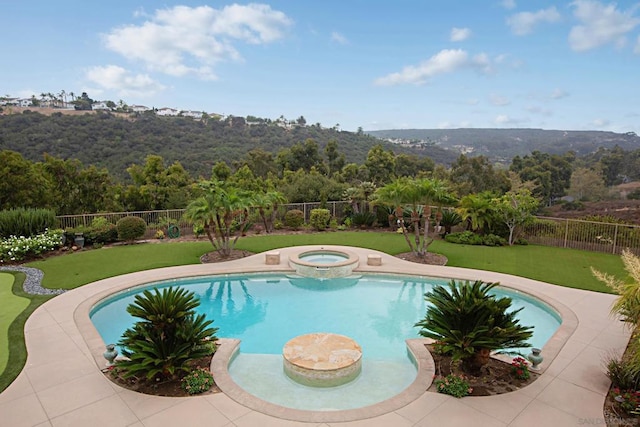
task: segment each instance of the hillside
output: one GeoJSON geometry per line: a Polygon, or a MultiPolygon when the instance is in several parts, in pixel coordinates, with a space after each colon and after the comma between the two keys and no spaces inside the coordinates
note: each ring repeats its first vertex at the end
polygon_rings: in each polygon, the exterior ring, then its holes
{"type": "Polygon", "coordinates": [[[167,164],[179,161],[192,176],[210,176],[212,166],[217,162],[223,160],[232,165],[234,161],[239,161],[252,149],[261,149],[276,156],[279,151],[311,138],[317,142],[321,155],[329,139],[337,140],[339,152],[345,154],[347,162],[364,163],[368,152],[374,145],[382,143],[385,149],[400,153],[407,153],[431,157],[435,162],[449,163],[456,157],[454,153],[439,147],[415,148],[403,147],[389,143],[368,135],[323,128],[316,126],[297,126],[289,129],[273,124],[247,125],[243,118],[234,118],[225,121],[209,120],[205,122],[187,117],[160,117],[150,114],[122,117],[110,113],[90,112],[69,114],[55,113],[48,115],[30,111],[20,113],[0,115],[0,150],[10,150],[18,152],[29,161],[42,161],[44,153],[64,159],[77,158],[84,164],[107,168],[114,177],[127,178],[126,168],[135,163],[142,164],[146,155],[155,154],[162,156],[167,164]]]}
{"type": "Polygon", "coordinates": [[[640,137],[633,132],[624,134],[600,131],[574,131],[531,129],[489,129],[470,128],[466,129],[407,129],[368,131],[366,133],[375,137],[395,142],[407,146],[439,147],[445,149],[474,156],[483,155],[495,162],[509,163],[514,156],[523,156],[534,151],[545,152],[551,154],[562,154],[573,150],[579,157],[597,151],[599,147],[612,148],[617,145],[624,150],[631,151],[640,149],[640,137]]]}

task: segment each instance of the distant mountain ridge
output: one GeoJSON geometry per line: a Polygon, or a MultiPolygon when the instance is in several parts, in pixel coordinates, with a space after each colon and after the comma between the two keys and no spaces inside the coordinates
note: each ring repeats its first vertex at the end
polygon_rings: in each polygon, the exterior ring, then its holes
{"type": "Polygon", "coordinates": [[[526,129],[522,128],[508,129],[462,128],[460,129],[401,129],[366,131],[367,134],[401,145],[420,147],[437,147],[448,150],[456,151],[471,156],[483,155],[495,162],[509,163],[513,157],[526,155],[534,151],[538,151],[553,154],[563,154],[569,151],[575,152],[579,157],[595,152],[601,147],[611,149],[617,146],[627,151],[640,150],[640,137],[633,132],[625,133],[619,133],[604,131],[581,131],[526,129]]]}

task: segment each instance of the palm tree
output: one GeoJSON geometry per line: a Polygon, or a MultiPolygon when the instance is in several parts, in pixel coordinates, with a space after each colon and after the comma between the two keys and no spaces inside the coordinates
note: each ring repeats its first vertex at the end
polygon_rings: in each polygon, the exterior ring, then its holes
{"type": "Polygon", "coordinates": [[[413,245],[410,241],[403,217],[404,213],[404,206],[406,203],[406,193],[409,187],[409,180],[406,178],[398,178],[390,183],[377,189],[374,194],[374,204],[391,206],[393,210],[393,214],[398,227],[401,229],[406,241],[412,252],[414,251],[413,245]]]}
{"type": "Polygon", "coordinates": [[[353,213],[355,214],[359,213],[359,202],[361,195],[361,193],[359,189],[355,187],[349,187],[343,191],[342,196],[343,200],[348,201],[351,205],[353,213]]]}
{"type": "Polygon", "coordinates": [[[477,232],[483,231],[485,227],[490,226],[495,213],[495,207],[492,201],[492,195],[489,193],[481,193],[479,194],[471,194],[466,196],[461,199],[458,211],[463,220],[468,222],[468,226],[472,231],[477,232]]]}
{"type": "Polygon", "coordinates": [[[204,195],[193,201],[186,207],[185,218],[192,223],[201,223],[208,238],[215,250],[219,252],[221,257],[228,258],[248,221],[248,209],[252,201],[252,194],[226,184],[221,181],[212,180],[199,183],[204,195]],[[234,220],[239,221],[239,226],[232,232],[234,220]]]}
{"type": "Polygon", "coordinates": [[[270,233],[273,232],[275,219],[279,205],[286,203],[287,201],[286,197],[281,193],[277,191],[269,191],[265,193],[254,195],[254,201],[257,205],[259,214],[263,221],[266,233],[270,233]],[[268,211],[270,215],[266,215],[268,211]]]}
{"type": "Polygon", "coordinates": [[[443,181],[436,179],[422,179],[417,182],[418,192],[422,198],[424,223],[422,244],[419,246],[418,255],[424,257],[426,255],[429,244],[434,240],[429,238],[429,229],[431,218],[431,210],[433,205],[439,207],[435,217],[441,216],[441,207],[444,205],[451,205],[456,203],[456,199],[451,193],[448,187],[443,181]]]}
{"type": "Polygon", "coordinates": [[[462,360],[464,367],[472,373],[488,362],[491,350],[529,347],[528,339],[532,337],[533,327],[520,325],[517,315],[522,308],[510,311],[512,299],[508,297],[498,297],[489,293],[499,283],[486,283],[481,281],[469,282],[458,282],[451,280],[446,288],[440,285],[434,286],[432,290],[424,295],[426,301],[430,303],[425,318],[414,325],[421,328],[418,334],[440,342],[444,352],[451,355],[455,361],[462,360]]]}

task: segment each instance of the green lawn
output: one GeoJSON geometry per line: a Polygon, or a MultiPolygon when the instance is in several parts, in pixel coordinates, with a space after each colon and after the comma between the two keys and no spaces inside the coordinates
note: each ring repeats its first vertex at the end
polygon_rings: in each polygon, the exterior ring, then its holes
{"type": "Polygon", "coordinates": [[[21,272],[9,273],[1,272],[0,277],[0,299],[2,306],[0,313],[0,392],[6,388],[17,376],[22,369],[26,360],[26,351],[23,332],[25,322],[34,310],[52,297],[48,296],[35,296],[26,294],[22,288],[26,275],[21,272]]]}
{"type": "MultiPolygon", "coordinates": [[[[428,250],[447,256],[449,266],[472,268],[512,274],[564,286],[603,292],[611,292],[608,288],[593,277],[590,270],[591,266],[624,279],[626,274],[619,256],[608,254],[534,245],[506,247],[494,247],[458,245],[436,240],[428,250]]],[[[80,252],[30,263],[27,265],[44,271],[43,287],[71,289],[104,278],[137,271],[161,267],[198,263],[201,255],[213,249],[207,240],[198,242],[146,244],[119,246],[80,252]]],[[[329,232],[323,233],[288,235],[264,235],[241,238],[236,248],[256,253],[282,247],[301,245],[335,244],[370,248],[394,255],[408,251],[408,247],[402,235],[386,232],[329,232]]]]}
{"type": "Polygon", "coordinates": [[[29,304],[29,300],[26,298],[18,297],[12,293],[12,288],[14,281],[14,275],[9,273],[0,273],[0,301],[2,301],[2,310],[0,310],[0,372],[3,372],[7,365],[9,354],[9,326],[14,320],[29,304]]]}

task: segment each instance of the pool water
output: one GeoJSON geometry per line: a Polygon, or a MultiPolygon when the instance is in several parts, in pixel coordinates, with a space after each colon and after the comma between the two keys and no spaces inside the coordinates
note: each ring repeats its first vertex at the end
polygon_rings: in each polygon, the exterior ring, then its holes
{"type": "Polygon", "coordinates": [[[299,259],[305,262],[316,264],[333,264],[345,261],[350,258],[346,255],[336,253],[326,252],[311,252],[313,253],[304,254],[299,257],[299,259]]]}
{"type": "MultiPolygon", "coordinates": [[[[367,275],[337,279],[318,279],[283,275],[236,275],[190,278],[157,283],[155,287],[181,286],[195,293],[201,303],[197,310],[215,321],[213,326],[220,328],[217,335],[223,338],[237,338],[241,340],[240,352],[230,365],[229,371],[234,381],[248,392],[270,402],[298,409],[319,410],[349,409],[374,404],[398,394],[415,380],[416,369],[408,356],[405,339],[420,337],[414,324],[424,317],[428,305],[422,296],[435,284],[444,284],[449,280],[405,276],[367,275]],[[303,386],[289,379],[282,370],[282,350],[285,343],[294,337],[313,332],[329,332],[349,336],[361,346],[363,354],[363,373],[353,382],[338,387],[325,389],[303,386]]],[[[91,318],[105,343],[117,343],[123,332],[136,321],[125,310],[141,288],[113,296],[92,309],[91,318]]],[[[512,309],[525,308],[518,314],[522,325],[536,325],[530,344],[542,348],[560,325],[559,317],[542,303],[528,296],[500,288],[495,293],[513,298],[512,309]]]]}

